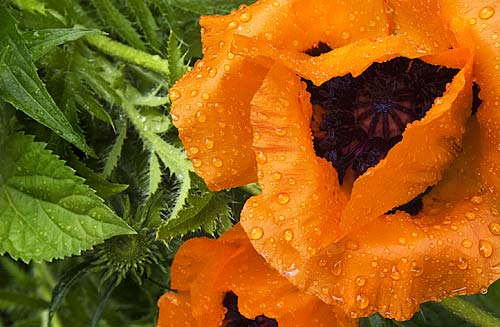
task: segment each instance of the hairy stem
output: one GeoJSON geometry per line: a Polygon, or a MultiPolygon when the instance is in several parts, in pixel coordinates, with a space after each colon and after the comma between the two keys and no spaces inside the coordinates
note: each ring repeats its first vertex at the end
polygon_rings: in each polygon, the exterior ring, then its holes
{"type": "Polygon", "coordinates": [[[169,75],[170,73],[168,61],[157,55],[153,55],[118,42],[104,35],[95,33],[87,36],[86,41],[93,46],[104,53],[145,68],[164,75],[169,75]]]}
{"type": "Polygon", "coordinates": [[[482,310],[471,303],[465,300],[458,297],[454,297],[441,300],[441,304],[450,311],[457,315],[463,319],[480,327],[495,327],[500,326],[500,319],[494,316],[489,313],[482,310]]]}

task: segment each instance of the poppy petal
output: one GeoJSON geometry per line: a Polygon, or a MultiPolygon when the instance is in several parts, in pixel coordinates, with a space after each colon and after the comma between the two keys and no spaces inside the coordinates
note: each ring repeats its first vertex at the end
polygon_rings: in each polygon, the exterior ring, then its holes
{"type": "Polygon", "coordinates": [[[340,222],[340,208],[344,208],[347,197],[340,188],[336,171],[330,163],[315,154],[309,125],[312,109],[305,83],[301,82],[300,78],[283,66],[277,64],[269,72],[261,87],[252,100],[251,119],[254,132],[254,141],[253,146],[257,157],[259,183],[263,191],[260,195],[250,198],[246,203],[242,213],[241,222],[257,250],[284,275],[293,274],[301,265],[300,260],[311,255],[310,251],[318,251],[338,238],[338,226],[340,222]]]}
{"type": "Polygon", "coordinates": [[[169,292],[163,295],[158,301],[158,307],[161,309],[158,316],[157,327],[192,327],[196,324],[191,313],[191,305],[189,292],[181,292],[177,293],[169,292]]]}
{"type": "Polygon", "coordinates": [[[325,304],[315,297],[301,292],[275,271],[270,268],[262,257],[256,253],[242,228],[238,224],[217,241],[203,238],[189,240],[181,248],[177,254],[172,267],[172,287],[186,290],[176,294],[168,293],[159,300],[161,327],[176,326],[178,319],[168,319],[171,315],[165,310],[172,310],[188,320],[190,312],[192,312],[193,325],[212,327],[220,326],[224,318],[225,310],[222,304],[224,294],[231,291],[237,295],[239,312],[250,319],[262,315],[276,319],[280,327],[303,325],[317,325],[356,326],[356,320],[347,317],[338,307],[325,304]],[[191,309],[180,308],[184,304],[191,309]]]}
{"type": "Polygon", "coordinates": [[[430,186],[435,185],[441,178],[443,173],[457,157],[460,151],[462,138],[466,122],[471,113],[472,93],[472,56],[469,50],[463,48],[445,52],[436,56],[424,58],[436,63],[455,68],[457,64],[463,68],[448,86],[446,91],[441,98],[437,99],[424,118],[408,125],[403,134],[403,139],[390,150],[385,158],[357,179],[354,183],[350,199],[342,214],[341,227],[347,232],[354,230],[396,207],[408,202],[423,192],[430,186]]]}
{"type": "Polygon", "coordinates": [[[418,308],[420,303],[452,296],[484,292],[490,284],[498,278],[500,273],[500,253],[498,249],[500,230],[500,219],[498,209],[498,199],[492,192],[482,190],[476,157],[478,150],[478,125],[475,118],[471,118],[462,153],[437,187],[426,196],[423,211],[413,218],[401,212],[391,216],[380,217],[376,222],[352,232],[339,242],[323,250],[321,254],[311,258],[301,267],[300,271],[292,280],[295,284],[304,285],[307,290],[317,295],[325,302],[339,304],[348,312],[356,312],[361,317],[377,311],[385,316],[401,320],[409,319],[418,308]]]}
{"type": "MultiPolygon", "coordinates": [[[[500,49],[499,28],[500,24],[499,5],[495,2],[482,0],[471,2],[461,0],[455,1],[443,0],[443,15],[451,18],[456,17],[461,17],[468,23],[473,35],[472,43],[476,44],[476,52],[474,64],[474,76],[480,88],[479,98],[483,101],[477,113],[478,120],[481,126],[480,133],[482,151],[481,156],[478,160],[482,163],[481,168],[483,172],[482,177],[484,182],[500,192],[500,154],[498,150],[500,142],[500,108],[500,91],[498,85],[500,85],[500,49]]],[[[462,44],[469,41],[461,40],[462,44]]]]}

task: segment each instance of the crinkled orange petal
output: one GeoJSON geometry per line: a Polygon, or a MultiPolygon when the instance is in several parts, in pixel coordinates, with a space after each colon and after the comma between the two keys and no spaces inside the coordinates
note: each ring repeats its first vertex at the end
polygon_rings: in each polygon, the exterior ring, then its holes
{"type": "Polygon", "coordinates": [[[457,157],[461,148],[462,136],[465,130],[465,124],[471,112],[472,98],[472,55],[469,50],[463,49],[452,50],[427,59],[434,63],[438,63],[452,68],[463,67],[448,86],[446,91],[442,97],[437,99],[424,118],[408,125],[403,134],[403,139],[390,150],[385,158],[357,179],[354,183],[350,199],[342,214],[341,226],[344,231],[348,232],[368,223],[388,211],[413,199],[429,187],[438,183],[443,173],[457,157]]]}
{"type": "MultiPolygon", "coordinates": [[[[500,6],[497,2],[481,0],[475,1],[453,0],[442,0],[443,15],[451,19],[459,17],[465,20],[472,30],[473,36],[472,42],[476,45],[476,52],[474,64],[474,77],[481,90],[479,96],[483,101],[478,111],[477,116],[480,123],[481,153],[477,160],[481,162],[482,176],[483,181],[498,192],[500,192],[500,142],[500,41],[500,6]]],[[[459,40],[464,43],[469,40],[459,40]]]]}
{"type": "Polygon", "coordinates": [[[188,240],[179,250],[172,266],[172,287],[186,290],[176,294],[168,292],[159,300],[160,312],[159,327],[175,326],[169,320],[175,313],[192,320],[191,326],[215,327],[221,325],[225,312],[222,302],[225,293],[232,290],[238,297],[239,312],[250,319],[263,314],[268,317],[276,319],[280,327],[293,326],[356,326],[356,320],[347,317],[338,307],[325,304],[315,297],[301,292],[283,277],[269,267],[263,258],[256,253],[242,228],[238,224],[219,240],[211,240],[204,238],[188,240]],[[173,313],[164,312],[171,309],[173,313]]]}
{"type": "Polygon", "coordinates": [[[267,71],[257,63],[234,54],[230,51],[234,33],[268,41],[277,46],[287,46],[299,51],[304,51],[321,41],[329,42],[335,46],[348,43],[339,36],[339,26],[344,26],[350,22],[354,26],[369,25],[352,34],[356,37],[365,37],[387,33],[386,18],[383,13],[384,5],[382,0],[347,4],[343,1],[297,0],[267,0],[247,7],[243,7],[226,16],[205,17],[201,19],[204,58],[196,64],[195,68],[174,85],[170,92],[172,103],[172,116],[182,141],[197,173],[204,179],[210,189],[216,190],[243,185],[256,180],[255,169],[255,158],[251,148],[252,137],[249,122],[249,103],[267,71]],[[338,12],[338,14],[326,16],[320,20],[313,19],[311,14],[320,9],[338,12]],[[377,14],[382,18],[371,22],[367,20],[377,14]],[[356,13],[355,17],[349,16],[347,12],[356,13]],[[314,21],[314,32],[309,26],[314,21]]]}
{"type": "Polygon", "coordinates": [[[463,294],[472,294],[486,290],[487,286],[500,277],[500,218],[498,210],[498,199],[495,194],[482,188],[476,156],[479,150],[477,121],[471,117],[462,153],[440,183],[425,199],[423,211],[413,218],[399,212],[394,215],[382,217],[371,224],[352,232],[339,242],[325,249],[319,254],[304,260],[299,273],[291,279],[293,283],[306,286],[307,291],[317,295],[325,302],[339,304],[347,311],[363,316],[379,311],[384,316],[402,320],[409,319],[422,302],[463,294]]]}
{"type": "Polygon", "coordinates": [[[192,327],[197,325],[191,313],[191,305],[189,292],[181,292],[177,293],[171,292],[167,292],[158,300],[158,306],[160,309],[157,323],[157,327],[192,327]]]}
{"type": "Polygon", "coordinates": [[[347,201],[347,197],[340,189],[336,171],[330,163],[315,154],[309,125],[312,110],[305,84],[292,72],[279,64],[272,68],[252,101],[251,120],[254,132],[254,147],[257,159],[259,183],[264,192],[247,200],[242,215],[241,222],[257,250],[285,276],[295,274],[302,264],[300,260],[309,256],[334,241],[337,237],[341,209],[347,201]]]}

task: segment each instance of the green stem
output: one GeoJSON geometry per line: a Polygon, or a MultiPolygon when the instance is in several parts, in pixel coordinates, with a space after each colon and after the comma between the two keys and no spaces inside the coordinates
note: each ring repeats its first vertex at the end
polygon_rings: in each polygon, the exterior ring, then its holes
{"type": "MultiPolygon", "coordinates": [[[[36,264],[35,272],[44,282],[39,285],[38,291],[41,297],[45,300],[50,302],[52,297],[52,291],[56,283],[49,269],[45,263],[41,262],[36,264]]],[[[52,327],[62,327],[62,324],[56,312],[52,320],[52,327]]],[[[42,319],[44,322],[43,326],[47,324],[49,313],[47,309],[42,312],[42,319]]]]}
{"type": "Polygon", "coordinates": [[[248,193],[252,195],[257,195],[261,193],[262,192],[258,184],[259,183],[252,183],[240,187],[240,189],[241,189],[248,193]]]}
{"type": "Polygon", "coordinates": [[[458,297],[454,297],[441,300],[441,304],[449,310],[463,319],[477,326],[482,327],[496,327],[500,326],[500,319],[494,316],[489,313],[482,310],[471,303],[465,300],[458,297]]]}
{"type": "Polygon", "coordinates": [[[96,34],[86,35],[86,41],[99,50],[107,54],[121,59],[134,64],[151,70],[161,74],[168,75],[170,74],[168,60],[163,59],[157,55],[152,55],[116,41],[104,35],[95,33],[96,34]]]}

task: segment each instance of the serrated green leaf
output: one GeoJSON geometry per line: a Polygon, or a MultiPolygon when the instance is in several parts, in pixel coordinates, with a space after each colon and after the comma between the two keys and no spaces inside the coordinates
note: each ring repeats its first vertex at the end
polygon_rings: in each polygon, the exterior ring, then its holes
{"type": "Polygon", "coordinates": [[[184,151],[168,143],[153,131],[146,126],[144,118],[127,99],[123,99],[123,108],[125,113],[136,129],[148,149],[156,154],[165,167],[169,169],[170,173],[175,175],[180,184],[177,196],[171,212],[171,216],[176,216],[178,212],[182,209],[188,196],[191,185],[191,178],[190,173],[193,169],[190,161],[188,160],[184,151]]]}
{"type": "Polygon", "coordinates": [[[94,192],[59,159],[45,148],[45,144],[34,142],[33,138],[16,132],[8,137],[0,146],[0,215],[0,254],[7,252],[14,258],[20,258],[24,261],[37,260],[50,260],[76,254],[115,235],[136,233],[127,224],[113,213],[94,192]]]}
{"type": "Polygon", "coordinates": [[[160,163],[156,154],[152,153],[150,157],[149,164],[149,181],[148,196],[152,195],[153,194],[157,191],[160,184],[162,180],[162,173],[160,163]]]}
{"type": "Polygon", "coordinates": [[[210,192],[200,177],[193,174],[192,178],[193,184],[188,196],[186,206],[178,212],[176,216],[172,216],[158,229],[158,238],[168,240],[174,237],[201,229],[214,236],[219,231],[217,227],[221,220],[225,229],[230,221],[231,213],[228,203],[227,197],[221,192],[210,192]]]}
{"type": "Polygon", "coordinates": [[[5,138],[14,131],[16,120],[14,113],[14,111],[9,105],[9,108],[7,104],[0,100],[0,141],[5,138]]]}
{"type": "Polygon", "coordinates": [[[122,152],[123,145],[127,134],[127,121],[119,123],[117,132],[118,134],[115,140],[108,153],[103,170],[102,174],[104,178],[109,178],[117,165],[122,152]]]}
{"type": "Polygon", "coordinates": [[[169,78],[172,85],[184,75],[188,68],[184,62],[184,57],[181,53],[181,49],[179,44],[173,32],[171,32],[169,36],[168,43],[168,60],[169,64],[170,72],[169,78]]]}
{"type": "Polygon", "coordinates": [[[71,28],[59,28],[57,29],[46,29],[31,31],[23,33],[23,36],[26,42],[34,62],[38,60],[48,53],[51,49],[59,45],[72,41],[74,41],[86,35],[101,32],[95,29],[71,28]]]}
{"type": "Polygon", "coordinates": [[[199,15],[208,15],[228,13],[230,10],[235,9],[242,4],[250,4],[256,1],[254,0],[213,0],[209,1],[203,0],[160,0],[168,5],[178,7],[190,11],[199,15]]]}
{"type": "Polygon", "coordinates": [[[112,126],[113,126],[113,122],[111,117],[109,114],[95,98],[90,93],[87,89],[83,88],[74,92],[76,102],[78,105],[78,107],[83,109],[93,116],[102,121],[112,126]]]}
{"type": "Polygon", "coordinates": [[[0,17],[2,17],[2,23],[0,26],[0,49],[4,49],[0,55],[0,97],[35,120],[51,129],[58,135],[76,146],[87,154],[94,155],[93,150],[86,144],[83,136],[75,131],[68,120],[57,106],[36,73],[36,68],[32,60],[26,45],[23,40],[16,27],[13,19],[5,8],[0,7],[0,17]]]}
{"type": "Polygon", "coordinates": [[[114,29],[119,36],[125,40],[131,45],[136,48],[140,50],[145,51],[146,49],[145,45],[141,38],[140,34],[136,31],[132,24],[113,4],[110,0],[90,0],[96,9],[102,21],[110,25],[112,29],[114,29]]]}
{"type": "Polygon", "coordinates": [[[84,277],[88,272],[87,268],[91,267],[92,261],[87,261],[73,267],[69,269],[61,276],[53,290],[52,295],[51,301],[49,306],[49,310],[48,325],[51,326],[51,321],[62,302],[73,285],[84,277]]]}
{"type": "Polygon", "coordinates": [[[161,47],[161,43],[158,34],[159,29],[150,10],[147,5],[146,1],[142,0],[128,0],[128,3],[138,22],[140,27],[147,39],[155,49],[159,50],[161,47]]]}
{"type": "Polygon", "coordinates": [[[104,199],[108,199],[116,195],[121,193],[127,189],[129,185],[123,184],[111,183],[102,176],[96,173],[90,169],[80,162],[73,156],[70,162],[71,166],[76,170],[78,175],[85,178],[85,183],[89,186],[96,191],[96,194],[104,199]]]}
{"type": "Polygon", "coordinates": [[[10,0],[10,2],[22,10],[32,12],[36,12],[42,14],[43,16],[46,12],[45,4],[44,3],[37,0],[10,0]]]}
{"type": "Polygon", "coordinates": [[[42,309],[46,309],[50,303],[44,300],[24,292],[12,290],[0,290],[0,310],[23,309],[33,310],[42,309]]]}

